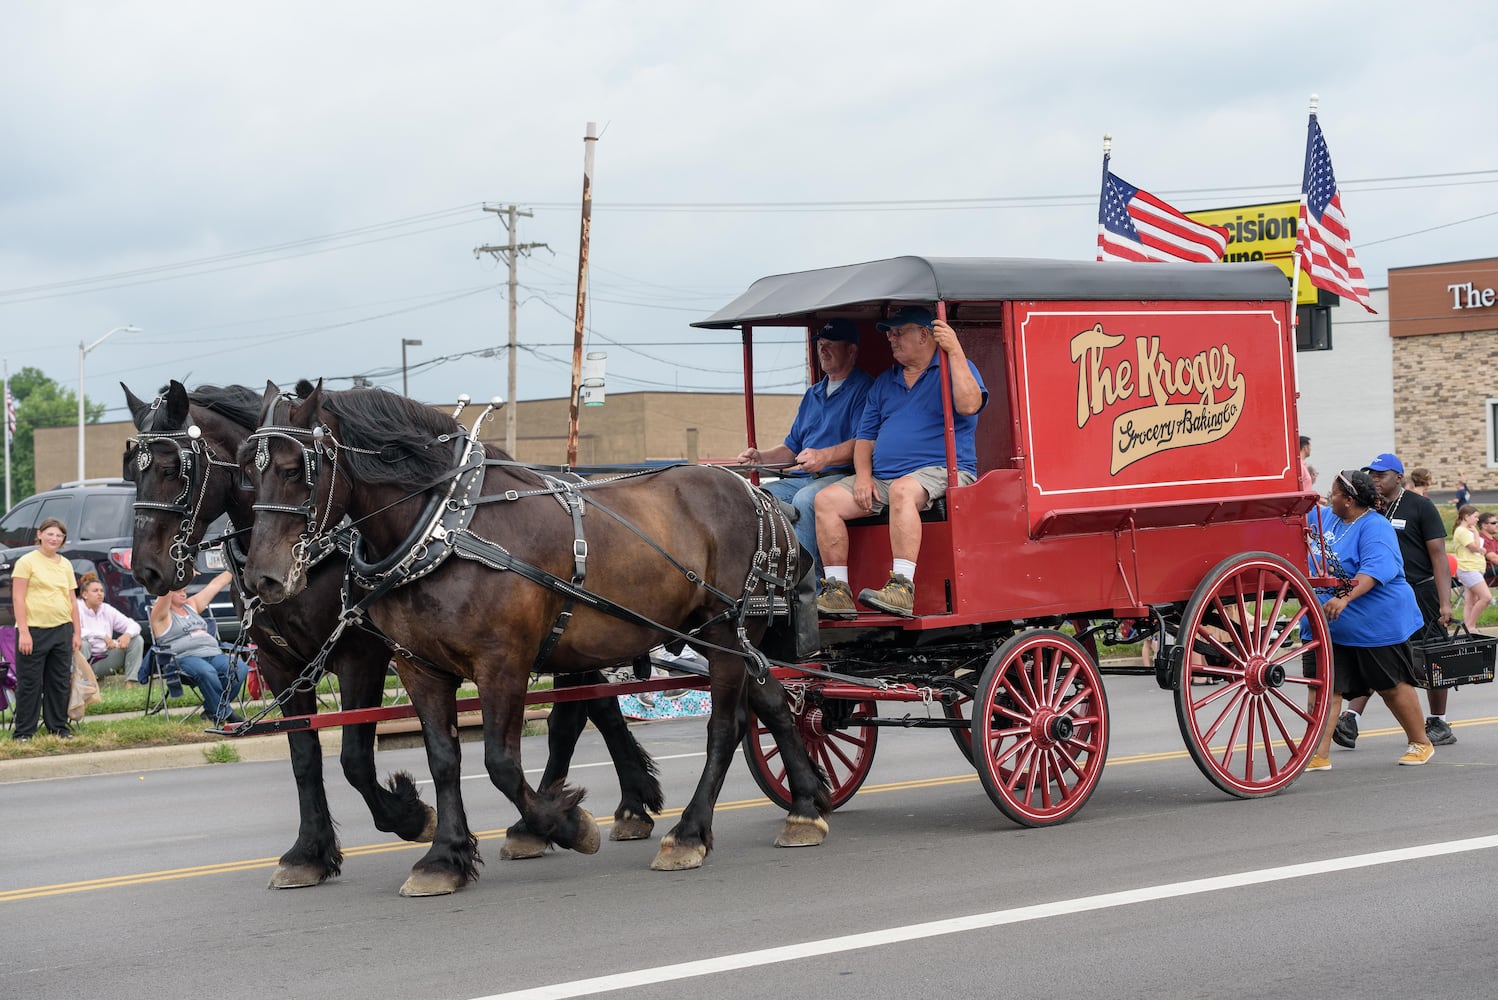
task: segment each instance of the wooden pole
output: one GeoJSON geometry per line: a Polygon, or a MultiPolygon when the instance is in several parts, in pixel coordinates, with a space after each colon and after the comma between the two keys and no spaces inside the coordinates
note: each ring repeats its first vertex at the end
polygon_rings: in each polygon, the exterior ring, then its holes
{"type": "Polygon", "coordinates": [[[597,140],[596,123],[588,122],[585,138],[585,158],[581,210],[579,257],[570,400],[566,464],[575,466],[577,459],[579,414],[588,263],[591,222],[592,182],[595,146],[597,140]]]}

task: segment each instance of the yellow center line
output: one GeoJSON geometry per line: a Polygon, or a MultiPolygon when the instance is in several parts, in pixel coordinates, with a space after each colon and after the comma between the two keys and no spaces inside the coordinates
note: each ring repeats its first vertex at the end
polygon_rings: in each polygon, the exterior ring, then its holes
{"type": "MultiPolygon", "coordinates": [[[[0,902],[11,902],[136,885],[275,868],[280,860],[276,858],[256,858],[215,864],[122,875],[82,881],[0,891],[0,902]]],[[[978,782],[976,772],[956,775],[908,780],[863,786],[856,794],[859,798],[893,792],[936,788],[978,782]]],[[[398,851],[427,850],[427,844],[402,841],[344,847],[345,858],[375,855],[398,851]]],[[[1115,767],[1183,759],[1190,755],[1183,749],[1107,758],[1105,767],[1115,767]]],[[[716,811],[721,812],[769,807],[773,804],[764,797],[717,803],[716,811]]],[[[1453,729],[1498,723],[1498,716],[1451,722],[1453,729]]],[[[1396,727],[1361,730],[1359,738],[1403,734],[1402,728],[1396,727]]],[[[479,841],[503,839],[506,831],[501,828],[474,832],[479,841]]],[[[669,808],[658,814],[660,821],[681,816],[682,808],[669,808]]],[[[613,825],[612,816],[596,820],[601,830],[613,825]]]]}

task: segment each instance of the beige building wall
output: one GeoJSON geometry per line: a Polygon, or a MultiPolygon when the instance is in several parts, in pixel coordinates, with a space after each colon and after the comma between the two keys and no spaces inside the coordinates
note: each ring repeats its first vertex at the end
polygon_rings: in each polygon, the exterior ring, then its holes
{"type": "Polygon", "coordinates": [[[1434,490],[1453,491],[1459,479],[1464,479],[1472,490],[1498,490],[1498,471],[1489,464],[1490,429],[1484,407],[1498,394],[1498,381],[1493,374],[1493,350],[1498,344],[1498,330],[1393,337],[1394,387],[1397,450],[1407,469],[1423,465],[1431,471],[1434,490]]]}
{"type": "MultiPolygon", "coordinates": [[[[686,461],[695,431],[696,458],[733,459],[745,446],[743,394],[642,392],[609,394],[605,405],[580,409],[578,464],[631,464],[646,461],[686,461]]],[[[569,408],[567,399],[521,401],[517,411],[517,460],[539,464],[560,464],[565,461],[569,408]]],[[[36,430],[36,476],[39,490],[76,478],[77,448],[76,425],[36,430]]],[[[124,446],[135,430],[129,421],[89,424],[86,429],[86,475],[91,478],[119,478],[124,446]]],[[[788,430],[800,400],[800,395],[757,395],[756,420],[760,445],[780,444],[788,430]]],[[[481,441],[502,446],[506,436],[502,409],[491,415],[480,432],[481,441]]],[[[460,419],[468,426],[479,411],[471,405],[460,419]]]]}

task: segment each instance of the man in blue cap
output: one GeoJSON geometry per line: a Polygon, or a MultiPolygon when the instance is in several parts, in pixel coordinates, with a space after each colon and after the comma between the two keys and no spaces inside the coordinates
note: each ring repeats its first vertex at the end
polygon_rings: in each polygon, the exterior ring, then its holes
{"type": "Polygon", "coordinates": [[[748,448],[736,458],[740,464],[767,465],[791,464],[779,473],[783,477],[763,489],[796,509],[798,515],[794,528],[799,543],[811,554],[817,580],[824,575],[816,541],[814,499],[819,492],[853,471],[853,435],[861,420],[872,377],[857,366],[859,333],[850,319],[834,318],[824,324],[815,337],[819,365],[825,376],[805,392],[788,435],[780,445],[763,450],[748,448]]]}
{"type": "Polygon", "coordinates": [[[953,329],[924,306],[903,306],[876,326],[888,339],[895,364],[873,382],[853,449],[854,474],[819,494],[815,502],[818,542],[827,570],[817,610],[828,617],[852,617],[857,613],[847,580],[848,520],[879,513],[888,507],[892,564],[889,582],[880,590],[865,589],[858,596],[862,604],[894,615],[913,616],[915,570],[921,542],[920,514],[946,493],[947,479],[943,405],[938,349],[948,357],[959,485],[976,479],[976,417],[988,399],[978,368],[967,359],[953,329]]]}
{"type": "MultiPolygon", "coordinates": [[[[1419,639],[1426,635],[1443,636],[1451,620],[1450,599],[1450,575],[1445,542],[1447,529],[1433,501],[1404,486],[1404,465],[1394,453],[1381,453],[1363,468],[1372,478],[1383,500],[1382,512],[1395,529],[1404,563],[1405,577],[1413,590],[1424,622],[1422,629],[1410,638],[1419,639]]],[[[1446,718],[1449,691],[1443,687],[1427,690],[1430,712],[1425,721],[1426,736],[1434,746],[1450,745],[1458,742],[1446,718]]],[[[1340,746],[1353,750],[1358,737],[1358,721],[1368,698],[1351,699],[1335,726],[1333,739],[1340,746]]]]}

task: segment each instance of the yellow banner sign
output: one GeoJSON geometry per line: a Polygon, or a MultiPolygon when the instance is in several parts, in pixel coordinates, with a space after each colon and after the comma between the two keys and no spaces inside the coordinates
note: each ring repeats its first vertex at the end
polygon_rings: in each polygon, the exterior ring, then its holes
{"type": "MultiPolygon", "coordinates": [[[[1293,273],[1299,206],[1299,201],[1283,202],[1188,212],[1184,213],[1194,220],[1205,224],[1226,227],[1230,236],[1223,262],[1265,261],[1276,264],[1289,279],[1293,273]]],[[[1308,280],[1302,279],[1298,290],[1297,305],[1316,304],[1318,290],[1308,280]]]]}

